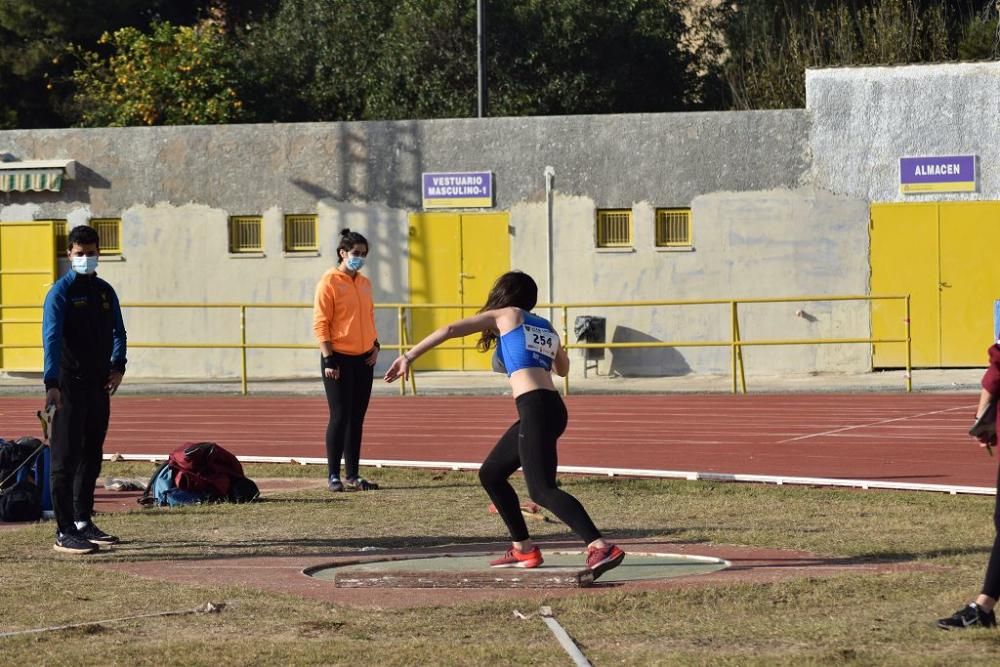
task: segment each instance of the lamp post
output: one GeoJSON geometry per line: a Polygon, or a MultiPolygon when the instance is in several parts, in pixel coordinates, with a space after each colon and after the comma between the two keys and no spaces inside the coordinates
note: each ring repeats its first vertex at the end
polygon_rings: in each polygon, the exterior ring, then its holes
{"type": "MultiPolygon", "coordinates": [[[[554,167],[550,166],[546,166],[544,170],[546,197],[546,217],[547,223],[546,236],[547,258],[547,295],[548,303],[551,304],[554,298],[553,281],[554,277],[552,240],[554,228],[553,213],[554,182],[555,172],[554,167]]],[[[551,322],[554,313],[554,309],[550,308],[549,317],[551,322]]]]}
{"type": "Polygon", "coordinates": [[[487,78],[485,55],[486,15],[486,0],[477,0],[477,53],[478,107],[478,117],[483,118],[487,116],[488,111],[487,78]]]}

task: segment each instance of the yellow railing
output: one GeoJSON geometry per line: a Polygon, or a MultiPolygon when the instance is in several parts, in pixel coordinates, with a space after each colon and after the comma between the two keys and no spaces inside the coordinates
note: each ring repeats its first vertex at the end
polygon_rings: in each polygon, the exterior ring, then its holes
{"type": "MultiPolygon", "coordinates": [[[[742,354],[742,348],[753,346],[905,343],[905,385],[907,393],[912,391],[912,353],[910,319],[910,295],[902,295],[878,295],[814,296],[763,298],[685,300],[617,302],[597,302],[585,304],[551,304],[539,306],[537,310],[550,309],[562,310],[563,340],[566,349],[607,349],[630,348],[694,347],[731,347],[732,392],[746,392],[746,382],[742,354]],[[859,301],[863,302],[888,301],[902,301],[904,309],[904,336],[900,338],[859,338],[775,339],[742,340],[739,325],[739,305],[746,304],[820,302],[821,301],[859,301]],[[619,308],[624,307],[703,306],[705,305],[728,306],[731,324],[731,340],[630,342],[626,343],[569,343],[569,309],[619,308]]],[[[564,393],[569,394],[569,377],[564,379],[564,393]]]]}
{"type": "MultiPolygon", "coordinates": [[[[540,304],[536,311],[560,311],[562,316],[562,340],[566,349],[623,349],[695,347],[730,347],[733,393],[747,393],[742,351],[744,347],[757,346],[905,343],[905,384],[907,392],[912,391],[910,312],[910,295],[863,295],[858,296],[814,296],[767,298],[572,303],[540,304]],[[739,329],[739,306],[747,304],[811,302],[829,302],[834,301],[902,301],[904,306],[904,335],[900,338],[858,338],[772,339],[743,340],[739,329]],[[730,340],[692,340],[607,343],[570,343],[569,326],[570,310],[591,310],[605,308],[667,307],[701,306],[721,305],[728,309],[730,321],[730,340]]],[[[247,311],[251,309],[311,309],[313,304],[178,303],[136,302],[121,304],[125,309],[234,309],[239,311],[240,341],[232,343],[161,342],[129,342],[129,348],[188,349],[239,349],[241,353],[241,393],[248,394],[247,351],[255,349],[289,350],[318,349],[315,343],[249,343],[247,329],[247,311]]],[[[456,304],[423,304],[390,303],[376,305],[375,309],[396,310],[397,344],[383,343],[381,348],[400,352],[411,348],[413,343],[409,339],[408,312],[418,309],[448,309],[462,312],[476,310],[475,306],[456,304]]],[[[438,348],[444,350],[475,350],[475,345],[445,344],[438,348]]],[[[0,348],[40,349],[40,344],[0,344],[0,348]]],[[[0,311],[33,308],[39,305],[0,305],[0,311]]],[[[0,323],[40,324],[41,320],[5,320],[0,323]]],[[[415,378],[412,372],[409,380],[412,393],[417,393],[415,378]]],[[[564,379],[564,393],[570,393],[569,377],[564,379]]],[[[406,395],[406,383],[400,383],[400,394],[406,395]]]]}

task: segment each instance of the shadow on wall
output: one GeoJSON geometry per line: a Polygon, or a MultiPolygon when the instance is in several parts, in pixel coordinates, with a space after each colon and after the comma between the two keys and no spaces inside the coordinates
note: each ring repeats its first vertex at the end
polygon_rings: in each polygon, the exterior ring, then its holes
{"type": "Polygon", "coordinates": [[[331,167],[332,174],[320,184],[297,178],[292,179],[292,183],[317,200],[329,199],[341,202],[372,202],[383,203],[390,209],[418,210],[422,207],[421,174],[424,167],[423,139],[418,123],[398,121],[372,124],[368,131],[358,131],[354,124],[338,123],[334,129],[336,144],[335,162],[331,167]]]}
{"type": "MultiPolygon", "coordinates": [[[[611,364],[609,373],[629,377],[657,377],[680,376],[691,373],[691,369],[680,352],[670,346],[660,348],[620,348],[611,350],[611,364]]],[[[645,333],[628,327],[616,326],[611,342],[616,343],[660,342],[660,340],[645,333]]]]}
{"type": "Polygon", "coordinates": [[[112,186],[111,182],[106,178],[85,165],[77,162],[75,169],[75,178],[63,180],[62,192],[58,196],[60,200],[86,204],[91,203],[90,190],[110,190],[112,186]]]}

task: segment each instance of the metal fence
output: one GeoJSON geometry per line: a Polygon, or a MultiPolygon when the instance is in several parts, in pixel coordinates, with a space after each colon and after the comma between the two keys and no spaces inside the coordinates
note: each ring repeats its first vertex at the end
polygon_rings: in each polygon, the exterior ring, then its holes
{"type": "MultiPolygon", "coordinates": [[[[540,304],[535,310],[561,313],[562,339],[565,349],[620,349],[706,347],[729,347],[733,393],[747,392],[743,353],[744,347],[761,346],[874,344],[905,344],[905,390],[912,391],[911,362],[910,295],[823,295],[767,298],[568,303],[540,304]],[[740,306],[751,304],[815,302],[839,302],[844,301],[871,302],[882,301],[902,301],[904,311],[902,336],[895,338],[856,337],[836,338],[766,339],[744,340],[741,335],[739,321],[740,306]],[[729,339],[632,342],[570,343],[570,312],[576,311],[612,308],[678,308],[713,305],[728,309],[730,321],[729,339]]],[[[253,309],[312,309],[314,304],[180,303],[135,302],[121,304],[126,309],[218,309],[239,310],[239,340],[231,343],[170,342],[129,342],[129,348],[186,349],[240,349],[241,393],[248,394],[247,350],[277,350],[318,349],[316,343],[266,343],[248,342],[247,311],[253,309]]],[[[396,311],[396,343],[382,342],[382,348],[400,352],[410,349],[414,343],[410,329],[410,313],[420,309],[448,309],[462,312],[476,310],[475,306],[456,304],[423,304],[390,303],[375,305],[376,309],[396,311]]],[[[0,305],[0,324],[42,324],[40,319],[7,319],[9,311],[17,309],[39,309],[38,305],[0,305]]],[[[443,350],[475,350],[475,345],[447,343],[436,348],[443,350]]],[[[41,349],[40,342],[36,344],[0,344],[0,349],[41,349]]],[[[417,394],[415,373],[411,373],[409,378],[410,392],[417,394]]],[[[563,381],[564,393],[570,394],[570,377],[563,381]]],[[[407,394],[407,383],[400,383],[400,394],[407,394]]]]}

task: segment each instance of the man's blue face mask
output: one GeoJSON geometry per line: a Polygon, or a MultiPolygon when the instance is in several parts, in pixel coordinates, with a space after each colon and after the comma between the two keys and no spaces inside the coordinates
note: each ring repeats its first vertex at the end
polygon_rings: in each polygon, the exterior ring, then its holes
{"type": "Polygon", "coordinates": [[[98,256],[95,255],[91,256],[71,256],[71,265],[74,271],[80,274],[93,274],[96,270],[98,263],[98,256]]]}

